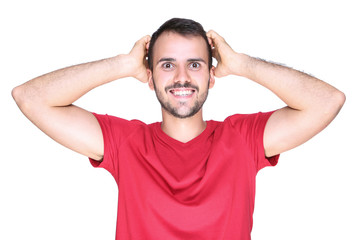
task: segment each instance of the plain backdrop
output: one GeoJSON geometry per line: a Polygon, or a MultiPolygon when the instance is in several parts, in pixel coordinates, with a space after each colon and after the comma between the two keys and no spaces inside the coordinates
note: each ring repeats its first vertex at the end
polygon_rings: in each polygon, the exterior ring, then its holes
{"type": "MultiPolygon", "coordinates": [[[[1,113],[0,122],[0,239],[110,239],[114,239],[115,235],[117,200],[117,186],[112,176],[104,170],[92,168],[86,158],[57,144],[34,126],[22,114],[11,97],[12,88],[39,75],[64,67],[129,52],[135,42],[144,35],[151,34],[165,21],[173,17],[190,18],[200,22],[206,30],[213,29],[223,36],[234,50],[265,59],[278,62],[313,75],[337,87],[346,94],[347,100],[339,115],[325,130],[305,144],[281,155],[278,166],[261,170],[257,177],[257,188],[252,239],[257,240],[339,239],[360,240],[360,203],[359,110],[359,28],[360,18],[356,1],[197,1],[173,1],[67,0],[57,1],[35,0],[2,1],[0,5],[0,99],[1,113]]],[[[99,87],[78,100],[76,104],[90,111],[115,115],[127,119],[139,119],[147,123],[161,120],[160,107],[153,92],[144,84],[134,79],[127,78],[99,87]]],[[[244,78],[230,76],[217,80],[204,107],[205,119],[222,120],[232,114],[274,110],[283,107],[284,103],[268,90],[244,78]]]]}

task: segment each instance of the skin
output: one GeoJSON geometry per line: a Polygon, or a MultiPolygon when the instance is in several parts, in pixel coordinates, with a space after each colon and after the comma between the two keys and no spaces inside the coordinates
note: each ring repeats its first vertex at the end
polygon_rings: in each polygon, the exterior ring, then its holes
{"type": "MultiPolygon", "coordinates": [[[[215,81],[214,76],[213,69],[209,70],[208,55],[205,41],[200,37],[185,37],[175,33],[164,33],[158,39],[154,47],[154,63],[153,73],[148,69],[149,82],[149,86],[152,90],[157,89],[157,96],[172,107],[176,108],[180,115],[186,115],[198,100],[201,102],[205,101],[208,89],[213,87],[215,81]],[[178,88],[171,87],[166,92],[165,88],[175,84],[189,84],[195,86],[186,88],[178,88]],[[176,96],[174,93],[182,90],[192,91],[191,94],[184,96],[176,96]]],[[[206,128],[206,123],[203,119],[202,108],[193,116],[185,118],[177,118],[162,107],[162,119],[163,117],[162,127],[163,131],[170,136],[182,142],[189,141],[201,133],[206,128]]]]}
{"type": "Polygon", "coordinates": [[[269,119],[266,125],[264,135],[264,143],[265,155],[268,157],[279,154],[302,144],[314,136],[326,127],[336,116],[345,102],[345,95],[334,87],[316,78],[301,72],[279,65],[267,62],[254,58],[242,53],[237,53],[231,49],[224,39],[214,31],[210,30],[207,34],[214,48],[213,54],[218,61],[218,65],[215,69],[215,77],[223,77],[231,74],[247,78],[269,89],[288,105],[287,106],[275,112],[269,119]]]}
{"type": "MultiPolygon", "coordinates": [[[[212,30],[206,33],[213,48],[213,55],[218,63],[216,67],[212,67],[209,71],[204,40],[199,37],[185,37],[175,34],[165,34],[160,36],[154,48],[154,62],[159,64],[155,65],[153,71],[148,70],[145,59],[151,36],[146,36],[137,41],[129,54],[121,54],[114,57],[61,69],[33,79],[13,89],[12,95],[22,112],[37,126],[44,132],[56,141],[65,146],[88,157],[101,161],[104,153],[104,145],[100,126],[92,113],[71,104],[92,89],[109,82],[127,77],[133,77],[144,83],[148,82],[150,88],[154,90],[156,85],[157,93],[163,100],[179,110],[180,114],[186,114],[196,101],[200,99],[207,90],[207,86],[213,87],[215,79],[231,75],[241,76],[256,82],[269,89],[288,105],[277,111],[271,116],[266,125],[264,135],[264,144],[265,154],[269,157],[284,152],[305,142],[322,130],[335,118],[345,101],[345,95],[340,91],[325,82],[295,70],[253,58],[245,54],[235,52],[220,35],[212,30]],[[173,92],[180,89],[165,90],[167,86],[187,82],[198,88],[190,87],[192,94],[186,97],[175,97],[173,92]],[[200,63],[200,68],[195,70],[196,63],[200,63]]],[[[206,128],[206,123],[203,119],[201,108],[195,115],[185,118],[174,117],[162,107],[163,122],[162,127],[163,131],[176,140],[186,142],[200,134],[206,128]]]]}

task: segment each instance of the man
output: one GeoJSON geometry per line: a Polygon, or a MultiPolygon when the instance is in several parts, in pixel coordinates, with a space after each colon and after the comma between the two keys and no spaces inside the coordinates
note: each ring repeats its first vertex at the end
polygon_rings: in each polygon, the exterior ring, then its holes
{"type": "Polygon", "coordinates": [[[146,36],[137,41],[130,53],[98,61],[66,68],[41,76],[15,88],[12,94],[23,113],[38,127],[57,142],[90,158],[92,166],[105,168],[114,176],[119,188],[119,197],[116,239],[250,239],[255,193],[255,178],[258,171],[266,166],[276,165],[279,154],[303,143],[325,128],[334,118],[346,100],[344,94],[325,82],[295,70],[264,61],[233,51],[223,38],[213,31],[205,32],[200,24],[188,19],[171,19],[162,25],[152,36],[146,36]],[[148,125],[136,120],[130,121],[111,116],[94,114],[71,104],[90,90],[101,85],[125,77],[133,77],[143,82],[148,82],[150,88],[154,90],[161,105],[163,122],[148,125]],[[273,112],[244,115],[238,114],[229,117],[222,122],[203,120],[202,107],[210,88],[214,85],[215,77],[221,78],[228,75],[235,75],[245,77],[269,89],[285,102],[288,106],[273,112]],[[216,67],[212,67],[212,55],[218,62],[216,67]]]}

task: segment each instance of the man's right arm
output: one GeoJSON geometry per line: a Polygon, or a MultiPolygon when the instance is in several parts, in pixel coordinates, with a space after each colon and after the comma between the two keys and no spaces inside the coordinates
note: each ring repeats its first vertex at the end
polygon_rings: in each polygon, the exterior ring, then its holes
{"type": "Polygon", "coordinates": [[[147,46],[150,40],[150,36],[145,36],[137,42],[129,54],[114,57],[106,59],[74,66],[58,70],[33,79],[13,89],[12,95],[19,107],[26,117],[45,133],[53,139],[64,146],[91,158],[97,160],[101,160],[103,156],[104,150],[102,134],[100,127],[95,117],[89,112],[71,104],[92,89],[109,82],[126,77],[133,77],[143,82],[147,82],[148,78],[146,72],[145,59],[147,46]]]}

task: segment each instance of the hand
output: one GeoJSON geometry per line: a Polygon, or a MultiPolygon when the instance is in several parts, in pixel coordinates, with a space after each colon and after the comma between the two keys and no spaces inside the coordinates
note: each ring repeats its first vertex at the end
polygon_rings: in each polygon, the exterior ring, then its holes
{"type": "Polygon", "coordinates": [[[130,76],[135,78],[144,83],[148,82],[148,78],[147,74],[148,64],[146,58],[151,37],[148,35],[141,38],[141,39],[137,41],[132,49],[128,55],[130,62],[131,66],[129,66],[130,73],[129,74],[130,76]]]}
{"type": "Polygon", "coordinates": [[[215,76],[220,78],[228,75],[233,74],[238,75],[238,71],[240,67],[239,59],[238,56],[239,54],[234,51],[233,50],[227,43],[223,37],[222,37],[214,31],[212,30],[211,30],[207,32],[207,36],[209,40],[209,42],[212,48],[212,52],[213,56],[217,61],[217,65],[214,70],[215,76]]]}

